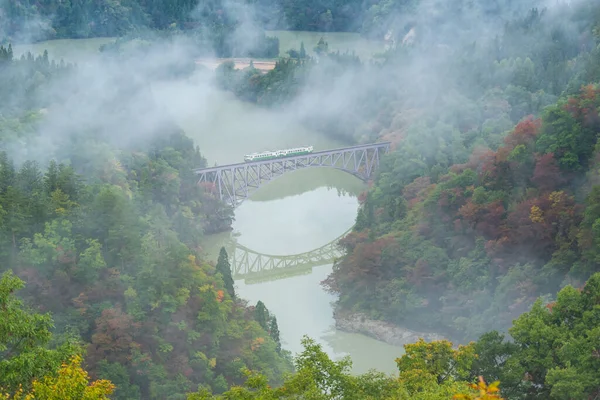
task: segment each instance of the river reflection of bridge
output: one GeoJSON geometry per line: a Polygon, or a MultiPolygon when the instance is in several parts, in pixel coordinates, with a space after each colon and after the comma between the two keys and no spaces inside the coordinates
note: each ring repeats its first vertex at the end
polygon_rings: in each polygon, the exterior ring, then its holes
{"type": "Polygon", "coordinates": [[[348,234],[352,227],[340,236],[328,243],[314,250],[294,255],[271,255],[259,253],[239,244],[233,239],[228,241],[224,246],[228,253],[234,280],[244,279],[246,284],[251,284],[287,278],[300,275],[309,275],[314,267],[331,264],[344,255],[344,249],[338,245],[339,240],[348,234]]]}

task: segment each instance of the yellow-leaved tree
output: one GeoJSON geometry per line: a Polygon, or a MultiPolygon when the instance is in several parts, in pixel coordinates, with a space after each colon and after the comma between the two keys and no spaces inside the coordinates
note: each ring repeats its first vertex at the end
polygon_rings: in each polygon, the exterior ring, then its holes
{"type": "Polygon", "coordinates": [[[33,381],[31,389],[26,392],[22,389],[18,389],[16,393],[12,396],[6,392],[1,399],[10,400],[108,400],[110,395],[114,390],[114,386],[109,380],[98,380],[90,383],[88,374],[81,366],[81,356],[75,355],[69,361],[61,366],[56,376],[47,376],[40,380],[33,381]]]}

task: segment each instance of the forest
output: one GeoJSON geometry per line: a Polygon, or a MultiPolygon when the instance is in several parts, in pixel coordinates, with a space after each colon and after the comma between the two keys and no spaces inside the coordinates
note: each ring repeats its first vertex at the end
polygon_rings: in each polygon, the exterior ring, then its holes
{"type": "MultiPolygon", "coordinates": [[[[214,266],[200,258],[202,235],[230,229],[233,211],[198,187],[191,169],[207,164],[198,149],[180,129],[166,125],[157,127],[159,134],[145,144],[117,148],[97,127],[87,126],[88,132],[63,138],[60,150],[49,162],[19,158],[18,165],[11,155],[17,151],[0,152],[0,270],[2,274],[0,309],[0,387],[12,394],[20,387],[30,390],[33,378],[42,378],[73,357],[85,356],[85,364],[92,377],[110,380],[116,387],[113,399],[177,399],[202,386],[218,393],[243,380],[242,367],[263,371],[275,384],[292,368],[288,353],[280,347],[276,321],[263,306],[256,310],[234,294],[226,252],[214,266]],[[35,308],[36,314],[30,314],[24,305],[35,308]],[[11,294],[20,289],[18,299],[11,294]]],[[[0,48],[2,58],[0,84],[3,97],[12,101],[2,102],[1,143],[6,149],[16,142],[39,141],[38,132],[51,123],[46,117],[59,110],[51,106],[55,99],[45,95],[53,82],[60,82],[65,95],[76,96],[62,79],[79,67],[48,62],[47,54],[13,59],[11,48],[0,48]]],[[[103,125],[109,117],[123,124],[110,104],[105,104],[103,125]]],[[[131,99],[118,92],[122,110],[131,99]]],[[[134,83],[125,88],[132,92],[143,90],[134,83]]],[[[64,368],[76,368],[78,358],[64,368]]]]}
{"type": "Polygon", "coordinates": [[[505,28],[504,36],[492,41],[493,49],[481,48],[481,52],[493,51],[499,56],[478,70],[468,60],[485,60],[475,47],[459,63],[472,72],[454,84],[465,90],[428,110],[415,104],[409,123],[379,116],[380,135],[398,143],[397,150],[389,155],[371,188],[362,197],[363,204],[353,233],[341,241],[349,255],[339,262],[323,285],[339,296],[339,310],[365,313],[373,318],[441,332],[458,341],[472,340],[490,329],[505,330],[514,318],[528,309],[538,297],[552,298],[565,284],[581,287],[591,275],[599,270],[595,229],[598,196],[597,171],[600,93],[597,84],[600,80],[600,6],[582,1],[579,6],[561,10],[560,19],[545,10],[533,10],[505,28]],[[525,55],[522,48],[510,44],[536,40],[535,52],[525,55]],[[564,29],[566,18],[578,29],[564,29]],[[451,103],[459,100],[459,112],[451,103]]]}
{"type": "MultiPolygon", "coordinates": [[[[177,30],[188,32],[211,34],[229,33],[247,22],[261,29],[276,30],[332,31],[343,32],[362,32],[366,35],[381,34],[381,29],[393,23],[395,13],[413,8],[416,0],[385,0],[366,2],[355,0],[346,1],[332,0],[321,1],[309,0],[298,1],[284,0],[238,0],[234,1],[212,0],[208,1],[188,0],[169,2],[138,0],[97,1],[81,0],[62,1],[46,0],[34,3],[26,0],[8,0],[0,6],[4,12],[0,14],[0,38],[43,40],[59,38],[113,37],[148,30],[170,31],[177,30]]],[[[477,0],[484,7],[489,7],[485,1],[477,0]]]]}
{"type": "MultiPolygon", "coordinates": [[[[449,16],[447,26],[435,27],[436,20],[422,20],[416,27],[416,38],[412,43],[387,50],[379,62],[359,60],[354,54],[323,53],[317,58],[295,52],[266,75],[253,70],[237,71],[224,63],[219,70],[220,85],[245,100],[269,107],[293,107],[303,103],[307,93],[324,87],[321,93],[337,90],[341,69],[359,94],[351,103],[339,98],[341,115],[319,114],[320,102],[306,115],[307,123],[352,143],[391,139],[397,148],[386,159],[378,176],[361,198],[362,205],[353,232],[340,242],[348,254],[334,266],[334,271],[322,284],[339,298],[337,306],[339,313],[360,314],[417,330],[441,332],[458,343],[489,339],[490,331],[510,332],[512,341],[517,339],[513,320],[534,307],[539,313],[552,312],[553,299],[562,287],[581,289],[599,268],[597,253],[598,137],[600,130],[600,5],[583,1],[553,8],[532,8],[509,18],[498,34],[477,41],[449,16]],[[453,36],[438,37],[431,32],[452,28],[453,36]],[[379,79],[391,83],[384,89],[373,81],[379,79]],[[412,79],[420,81],[418,88],[410,84],[412,79]],[[440,54],[441,42],[447,53],[440,54]]],[[[506,398],[593,398],[598,392],[597,382],[582,392],[570,387],[564,394],[523,392],[509,387],[512,378],[504,377],[500,386],[506,398]]],[[[555,367],[538,365],[537,384],[552,386],[551,369],[587,364],[560,361],[555,367]]],[[[571,338],[559,345],[542,345],[538,333],[528,332],[528,338],[542,348],[568,348],[571,338]]],[[[456,15],[451,5],[439,14],[456,15]]],[[[587,317],[597,318],[597,310],[587,317]]]]}
{"type": "Polygon", "coordinates": [[[541,1],[407,1],[298,3],[257,1],[251,23],[261,45],[239,46],[236,30],[248,26],[235,9],[218,2],[113,2],[6,1],[0,19],[5,46],[0,47],[0,287],[0,399],[424,399],[592,399],[600,395],[600,179],[600,4],[587,0],[551,6],[541,1]],[[352,143],[389,139],[395,146],[361,200],[354,231],[339,242],[346,251],[322,286],[338,296],[339,313],[358,313],[409,328],[443,333],[449,340],[408,344],[393,376],[375,372],[352,375],[350,359],[333,361],[313,338],[303,338],[304,351],[294,357],[282,347],[276,318],[261,301],[252,306],[236,295],[226,250],[222,249],[215,264],[201,258],[204,236],[230,230],[234,211],[197,185],[191,169],[207,165],[199,147],[150,99],[149,80],[181,79],[193,72],[192,59],[143,71],[120,45],[135,36],[155,39],[184,33],[221,55],[279,53],[278,46],[264,34],[264,29],[345,30],[378,36],[395,26],[397,43],[371,61],[350,53],[330,52],[325,41],[314,43],[316,56],[308,56],[305,48],[291,49],[268,74],[224,64],[216,71],[215,83],[242,99],[275,110],[295,109],[307,125],[352,143]],[[32,39],[120,36],[120,40],[100,53],[102,67],[113,74],[100,84],[115,91],[99,91],[92,83],[100,71],[49,59],[48,52],[14,57],[11,41],[25,38],[32,39]],[[484,35],[476,29],[497,24],[484,35]],[[144,109],[144,119],[131,117],[144,109]]]}
{"type": "Polygon", "coordinates": [[[265,30],[287,30],[351,32],[360,32],[367,36],[379,36],[383,34],[381,21],[385,21],[385,26],[393,24],[393,14],[412,7],[413,0],[383,0],[367,3],[358,0],[344,1],[330,0],[324,1],[306,0],[302,1],[280,0],[212,0],[208,1],[184,0],[174,2],[135,0],[104,0],[100,1],[80,0],[61,1],[47,0],[32,2],[25,0],[5,0],[0,5],[0,44],[68,38],[117,37],[141,37],[146,38],[184,36],[195,41],[197,55],[214,55],[218,57],[244,57],[277,58],[279,54],[279,40],[275,37],[267,36],[265,30]]]}
{"type": "Polygon", "coordinates": [[[217,69],[218,84],[246,101],[277,109],[304,107],[309,100],[315,103],[304,115],[306,124],[352,143],[390,140],[395,146],[369,190],[363,193],[354,231],[340,242],[348,254],[335,267],[323,286],[338,296],[339,311],[360,314],[413,328],[441,332],[460,342],[476,338],[490,329],[506,329],[514,318],[531,307],[537,296],[554,296],[566,283],[580,287],[598,269],[594,225],[597,198],[597,146],[600,69],[600,6],[583,1],[574,6],[561,5],[556,9],[531,9],[506,22],[499,35],[476,42],[458,26],[455,37],[440,39],[432,34],[434,21],[424,20],[413,43],[388,49],[380,61],[363,61],[352,53],[328,52],[326,41],[318,44],[323,49],[318,58],[296,50],[265,75],[253,69],[237,70],[225,62],[217,69]],[[338,101],[333,115],[327,101],[338,101]],[[441,55],[439,42],[443,41],[448,50],[441,55]],[[338,83],[351,80],[352,90],[338,83]]]}

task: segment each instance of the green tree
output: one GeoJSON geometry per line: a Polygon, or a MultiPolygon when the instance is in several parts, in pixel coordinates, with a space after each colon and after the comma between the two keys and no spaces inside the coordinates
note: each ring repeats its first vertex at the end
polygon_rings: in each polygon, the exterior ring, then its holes
{"type": "Polygon", "coordinates": [[[228,255],[224,247],[221,247],[218,258],[216,266],[216,271],[221,274],[225,285],[226,289],[232,298],[235,298],[234,279],[233,281],[231,270],[231,266],[228,257],[228,255]]]}
{"type": "MultiPolygon", "coordinates": [[[[391,376],[373,371],[358,376],[350,373],[352,362],[348,356],[339,361],[333,361],[315,341],[305,336],[302,340],[303,350],[295,359],[296,373],[287,377],[282,386],[274,388],[270,386],[267,378],[259,373],[244,369],[244,373],[247,378],[244,386],[233,385],[230,390],[219,396],[213,396],[206,388],[188,395],[187,400],[207,400],[211,399],[246,400],[257,399],[264,400],[289,399],[332,400],[336,399],[353,400],[447,400],[453,398],[467,400],[502,400],[495,394],[498,390],[498,381],[488,385],[479,377],[479,384],[471,384],[465,381],[456,381],[450,376],[442,383],[437,382],[432,376],[417,367],[407,370],[405,379],[391,376]]],[[[447,347],[442,342],[441,347],[447,347]]]]}
{"type": "Polygon", "coordinates": [[[269,323],[269,333],[272,339],[275,341],[276,345],[276,350],[279,354],[281,351],[280,332],[278,326],[276,316],[272,316],[269,323]]]}
{"type": "Polygon", "coordinates": [[[255,319],[264,330],[268,331],[269,312],[263,302],[259,300],[256,305],[254,311],[254,317],[255,319]]]}
{"type": "Polygon", "coordinates": [[[316,46],[314,48],[315,53],[317,53],[319,55],[324,55],[328,53],[328,42],[325,41],[323,37],[321,37],[318,42],[316,46]]]}
{"type": "Polygon", "coordinates": [[[50,315],[32,313],[25,309],[21,300],[17,299],[14,293],[24,287],[24,282],[13,274],[12,271],[6,271],[0,279],[0,391],[14,392],[20,387],[28,389],[33,381],[52,374],[60,368],[62,362],[75,353],[76,349],[72,344],[67,342],[56,349],[50,349],[48,345],[52,337],[53,322],[50,315]]]}
{"type": "Polygon", "coordinates": [[[509,366],[519,365],[530,384],[523,387],[523,394],[528,393],[529,398],[541,398],[563,400],[578,398],[588,398],[597,395],[600,384],[600,358],[597,354],[600,329],[597,322],[600,317],[600,273],[596,273],[588,281],[582,291],[568,285],[560,291],[555,302],[545,305],[538,299],[530,311],[523,314],[515,321],[513,326],[509,331],[518,347],[509,361],[509,366]]]}
{"type": "MultiPolygon", "coordinates": [[[[98,380],[93,382],[89,382],[89,377],[86,371],[81,367],[82,359],[80,355],[75,355],[67,362],[63,363],[55,376],[51,375],[33,381],[31,391],[26,394],[22,387],[17,390],[14,396],[7,395],[4,399],[9,400],[28,400],[32,399],[43,400],[109,400],[114,390],[114,386],[109,380],[98,380]]],[[[4,395],[0,387],[0,396],[4,395]]]]}

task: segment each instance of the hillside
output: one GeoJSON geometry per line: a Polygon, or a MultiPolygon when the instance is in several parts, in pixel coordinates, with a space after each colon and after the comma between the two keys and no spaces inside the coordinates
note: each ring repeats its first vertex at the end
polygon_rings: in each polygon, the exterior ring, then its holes
{"type": "MultiPolygon", "coordinates": [[[[503,330],[539,296],[553,297],[559,288],[570,282],[579,288],[598,269],[594,228],[597,197],[597,141],[600,130],[598,89],[600,53],[598,27],[600,13],[597,5],[591,13],[589,3],[581,2],[579,8],[569,9],[558,22],[548,13],[533,11],[520,30],[506,30],[501,47],[507,58],[493,62],[492,75],[471,74],[467,91],[476,94],[474,87],[491,87],[481,95],[465,97],[457,108],[435,107],[440,113],[425,112],[423,116],[404,124],[402,138],[385,162],[371,189],[365,195],[354,232],[342,241],[348,253],[324,284],[340,296],[338,307],[345,312],[363,312],[374,318],[421,329],[441,331],[460,341],[475,338],[489,329],[503,330]],[[565,47],[570,40],[581,42],[595,34],[595,43],[570,54],[555,41],[548,47],[542,45],[558,35],[551,26],[569,19],[580,22],[583,9],[591,16],[572,39],[562,36],[565,47]],[[536,25],[539,45],[526,59],[510,55],[509,45],[517,36],[524,40],[536,25]]],[[[384,133],[393,130],[394,121],[384,133]]]]}
{"type": "Polygon", "coordinates": [[[10,45],[0,47],[0,281],[0,397],[17,400],[35,392],[35,398],[146,399],[496,399],[594,399],[600,394],[600,328],[600,5],[594,1],[471,1],[289,2],[223,3],[118,1],[109,2],[6,1],[0,16],[4,40],[115,36],[120,38],[80,65],[51,62],[47,52],[15,59],[10,45]],[[154,99],[151,84],[188,79],[195,73],[194,56],[251,57],[279,53],[278,42],[264,35],[264,29],[284,28],[349,31],[387,39],[390,46],[368,62],[351,53],[330,52],[325,39],[313,44],[316,55],[307,57],[305,48],[293,49],[266,73],[253,67],[235,71],[233,62],[219,65],[208,84],[233,92],[238,98],[303,122],[306,126],[351,144],[387,139],[395,144],[364,194],[353,231],[339,242],[346,252],[322,285],[337,296],[337,316],[358,315],[421,331],[437,332],[452,340],[408,344],[393,377],[375,372],[352,376],[349,359],[333,361],[313,339],[303,339],[304,351],[293,359],[282,346],[277,319],[261,301],[252,307],[236,294],[227,253],[223,248],[215,265],[202,259],[206,235],[230,230],[234,211],[197,185],[192,169],[208,164],[201,151],[154,99]]]}
{"type": "Polygon", "coordinates": [[[322,43],[319,58],[299,55],[278,62],[273,70],[263,75],[253,70],[235,71],[225,66],[218,68],[220,85],[245,100],[276,109],[294,110],[307,125],[352,143],[391,139],[395,149],[384,161],[380,173],[363,199],[354,232],[341,242],[349,254],[339,262],[323,285],[338,296],[339,316],[354,312],[419,330],[441,332],[461,342],[475,338],[491,328],[503,330],[540,295],[552,297],[568,282],[580,286],[599,268],[594,260],[594,198],[596,145],[598,132],[597,84],[600,80],[600,8],[591,1],[546,5],[530,2],[519,10],[501,7],[493,12],[472,5],[461,15],[451,6],[440,5],[433,16],[425,13],[431,3],[423,2],[405,19],[413,19],[411,40],[391,48],[376,62],[364,62],[354,55],[328,52],[326,43],[322,43]],[[498,15],[505,25],[487,27],[480,21],[498,15]],[[436,17],[446,12],[444,20],[436,17]]]}
{"type": "MultiPolygon", "coordinates": [[[[237,298],[225,279],[231,275],[227,264],[219,270],[199,257],[202,235],[230,229],[232,211],[199,189],[191,169],[207,164],[194,143],[168,121],[147,95],[145,83],[133,78],[127,67],[114,76],[108,70],[111,60],[105,60],[104,78],[118,82],[122,91],[109,91],[88,85],[86,91],[79,91],[81,80],[89,82],[84,68],[49,63],[47,55],[12,60],[10,49],[2,48],[0,91],[8,101],[2,103],[0,170],[0,272],[11,271],[26,283],[20,296],[39,313],[49,313],[54,322],[44,322],[44,329],[54,335],[50,347],[75,340],[85,356],[85,365],[94,378],[108,378],[117,386],[114,399],[176,399],[202,385],[218,393],[244,380],[239,368],[247,367],[265,372],[273,382],[281,381],[283,373],[292,370],[287,353],[281,350],[278,337],[268,334],[277,325],[261,326],[244,300],[237,298]],[[137,120],[144,110],[154,117],[147,126],[137,120]],[[147,140],[123,142],[125,131],[131,140],[144,134],[147,140]],[[66,119],[62,107],[78,113],[66,119]]],[[[17,329],[15,323],[0,329],[0,364],[11,372],[0,374],[0,387],[12,391],[22,384],[26,387],[48,367],[28,371],[23,362],[27,349],[20,349],[19,334],[27,341],[27,328],[17,329]]],[[[19,286],[7,272],[5,285],[19,286]]],[[[40,343],[48,343],[47,333],[40,332],[40,343]]],[[[5,295],[15,290],[7,287],[0,290],[5,295]]],[[[55,367],[62,360],[54,358],[55,367]]]]}

